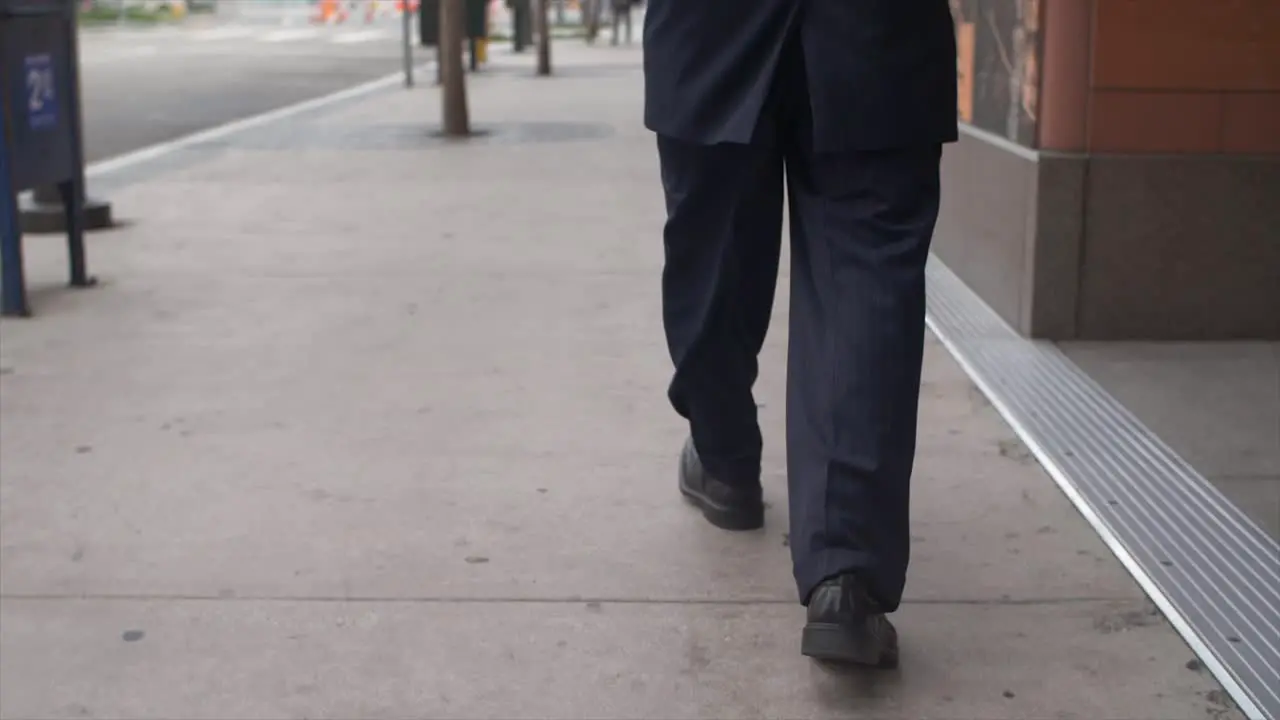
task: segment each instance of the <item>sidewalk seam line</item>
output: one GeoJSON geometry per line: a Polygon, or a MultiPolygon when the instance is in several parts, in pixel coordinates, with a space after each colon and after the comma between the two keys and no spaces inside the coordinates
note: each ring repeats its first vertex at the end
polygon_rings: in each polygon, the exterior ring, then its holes
{"type": "MultiPolygon", "coordinates": [[[[34,602],[252,602],[274,603],[288,602],[321,604],[325,603],[452,604],[540,604],[553,605],[568,604],[745,606],[750,605],[797,605],[796,600],[766,599],[740,599],[566,597],[556,598],[506,597],[448,597],[336,596],[168,595],[98,594],[76,595],[34,594],[0,594],[0,599],[34,602]]],[[[984,607],[1039,606],[1133,602],[1141,602],[1138,598],[1114,596],[1013,599],[908,599],[902,601],[902,606],[929,606],[962,605],[984,607]]]]}

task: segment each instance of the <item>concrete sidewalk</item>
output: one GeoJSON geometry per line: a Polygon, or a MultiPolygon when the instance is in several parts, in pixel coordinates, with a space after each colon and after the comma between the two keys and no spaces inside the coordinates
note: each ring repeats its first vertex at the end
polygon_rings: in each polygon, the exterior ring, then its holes
{"type": "Polygon", "coordinates": [[[35,318],[2,324],[0,535],[0,717],[149,719],[382,718],[1234,718],[1225,696],[938,343],[928,345],[914,504],[916,542],[907,600],[897,619],[903,635],[903,669],[880,675],[822,669],[797,654],[803,611],[795,602],[787,549],[782,444],[786,293],[781,294],[758,389],[766,432],[767,530],[734,536],[711,528],[676,495],[674,470],[684,430],[664,400],[669,368],[658,315],[662,209],[653,139],[640,125],[640,50],[557,45],[558,78],[532,78],[532,59],[496,52],[493,67],[470,83],[472,117],[492,134],[458,145],[424,133],[440,117],[435,89],[390,90],[323,112],[239,133],[134,171],[111,191],[118,213],[138,223],[92,239],[89,262],[104,284],[91,292],[63,291],[60,241],[27,239],[35,318]]]}

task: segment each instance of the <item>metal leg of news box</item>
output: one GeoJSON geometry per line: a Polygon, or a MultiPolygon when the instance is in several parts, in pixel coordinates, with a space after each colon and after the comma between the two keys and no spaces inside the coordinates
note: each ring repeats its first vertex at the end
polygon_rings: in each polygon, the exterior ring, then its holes
{"type": "Polygon", "coordinates": [[[75,14],[71,16],[68,38],[69,52],[73,60],[73,82],[74,102],[72,116],[72,150],[75,170],[70,180],[58,185],[64,209],[68,243],[70,286],[75,287],[89,287],[96,284],[96,279],[87,273],[84,242],[85,220],[84,210],[87,200],[87,193],[84,170],[82,97],[79,68],[78,33],[76,29],[75,14]]]}
{"type": "Polygon", "coordinates": [[[65,215],[69,261],[69,284],[74,287],[88,287],[96,284],[96,279],[87,274],[84,241],[83,203],[84,199],[83,189],[75,180],[58,184],[65,215]]]}

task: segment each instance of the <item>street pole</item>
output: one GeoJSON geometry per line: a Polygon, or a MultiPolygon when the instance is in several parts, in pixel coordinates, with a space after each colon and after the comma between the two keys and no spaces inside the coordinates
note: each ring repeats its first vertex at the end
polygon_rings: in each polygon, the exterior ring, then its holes
{"type": "Polygon", "coordinates": [[[522,32],[523,28],[522,26],[523,22],[522,13],[523,0],[515,0],[510,4],[511,13],[513,53],[518,53],[523,52],[524,46],[522,32]]]}
{"type": "Polygon", "coordinates": [[[594,43],[599,33],[602,0],[582,0],[582,11],[584,24],[585,28],[586,40],[588,44],[594,43]]]}
{"type": "Polygon", "coordinates": [[[537,75],[542,76],[549,76],[551,72],[551,36],[549,18],[549,0],[534,0],[537,4],[534,20],[536,24],[536,30],[538,38],[537,75]]]}
{"type": "Polygon", "coordinates": [[[413,70],[412,35],[412,15],[409,0],[405,0],[402,6],[402,41],[404,80],[406,88],[411,88],[414,84],[413,70]]]}

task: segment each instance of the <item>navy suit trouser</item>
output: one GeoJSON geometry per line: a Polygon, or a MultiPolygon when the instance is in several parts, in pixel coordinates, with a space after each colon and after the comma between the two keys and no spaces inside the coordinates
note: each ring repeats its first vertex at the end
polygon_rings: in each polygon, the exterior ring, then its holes
{"type": "Polygon", "coordinates": [[[938,210],[940,144],[871,151],[815,153],[802,53],[793,42],[781,57],[771,93],[751,144],[698,145],[659,135],[658,146],[668,217],[664,231],[665,263],[662,280],[664,327],[675,370],[668,394],[675,410],[689,421],[694,444],[708,472],[727,483],[755,484],[760,481],[762,441],[752,389],[772,310],[780,256],[784,187],[789,207],[791,254],[786,436],[791,549],[798,592],[803,603],[822,580],[850,571],[858,572],[887,611],[896,609],[902,597],[910,549],[909,499],[916,440],[920,378],[925,328],[925,267],[938,210]]]}

